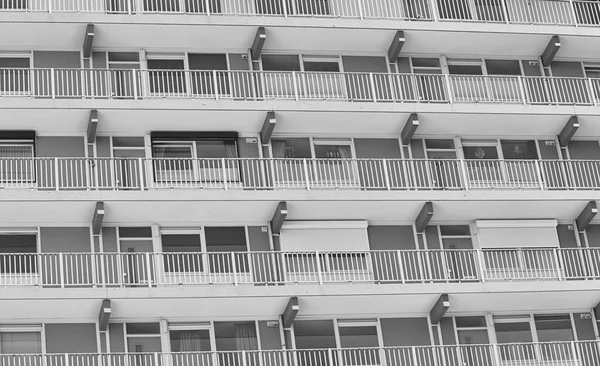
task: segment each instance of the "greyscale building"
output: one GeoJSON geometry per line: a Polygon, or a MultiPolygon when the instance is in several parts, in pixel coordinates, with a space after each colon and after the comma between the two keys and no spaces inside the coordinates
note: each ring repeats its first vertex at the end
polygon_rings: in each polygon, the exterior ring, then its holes
{"type": "Polygon", "coordinates": [[[599,366],[600,266],[600,220],[596,217],[600,186],[600,2],[585,0],[0,0],[0,364],[4,366],[599,366]]]}

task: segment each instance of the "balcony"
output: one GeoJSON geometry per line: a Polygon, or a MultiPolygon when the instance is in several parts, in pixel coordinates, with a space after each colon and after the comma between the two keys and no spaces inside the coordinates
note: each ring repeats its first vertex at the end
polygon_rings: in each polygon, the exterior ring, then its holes
{"type": "Polygon", "coordinates": [[[287,100],[310,100],[403,103],[479,103],[545,105],[600,105],[600,79],[590,78],[504,76],[439,75],[415,74],[298,72],[240,71],[127,70],[93,69],[0,69],[0,97],[23,97],[41,99],[216,99],[239,101],[287,100]]]}
{"type": "Polygon", "coordinates": [[[323,189],[384,190],[486,190],[495,189],[518,190],[600,190],[600,160],[514,160],[408,159],[276,159],[244,158],[201,159],[181,158],[0,158],[0,189],[74,190],[127,190],[194,189],[254,189],[258,190],[323,189]]]}
{"type": "Polygon", "coordinates": [[[315,285],[364,283],[391,284],[446,283],[508,281],[564,281],[600,279],[600,248],[556,248],[540,249],[508,249],[351,251],[343,252],[313,251],[291,252],[158,253],[56,253],[0,254],[0,286],[85,287],[154,287],[190,285],[220,285],[311,284],[315,285]]]}
{"type": "Polygon", "coordinates": [[[19,355],[5,354],[0,356],[3,364],[28,366],[37,365],[71,365],[75,366],[104,365],[138,365],[157,366],[161,365],[226,366],[257,365],[264,366],[300,366],[413,365],[423,366],[456,365],[511,366],[521,365],[542,366],[588,366],[597,365],[600,359],[600,341],[573,341],[569,342],[551,342],[438,346],[412,346],[398,347],[321,349],[244,351],[188,352],[175,353],[155,352],[121,354],[117,353],[101,354],[80,353],[76,354],[23,354],[19,355]]]}
{"type": "Polygon", "coordinates": [[[518,0],[486,0],[480,1],[458,0],[405,0],[401,1],[379,0],[301,0],[293,1],[271,0],[120,0],[113,1],[97,0],[74,1],[68,0],[3,0],[0,4],[1,11],[22,12],[82,12],[116,14],[158,14],[236,15],[257,16],[352,18],[365,19],[389,19],[451,21],[471,21],[516,24],[544,24],[568,26],[600,26],[600,4],[594,1],[584,0],[567,1],[537,0],[525,2],[518,0]]]}

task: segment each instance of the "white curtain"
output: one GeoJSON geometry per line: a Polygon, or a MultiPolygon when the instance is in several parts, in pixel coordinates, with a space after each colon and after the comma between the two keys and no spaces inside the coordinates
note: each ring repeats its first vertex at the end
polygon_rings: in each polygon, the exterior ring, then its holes
{"type": "Polygon", "coordinates": [[[202,351],[201,342],[200,331],[181,331],[181,352],[197,352],[202,351]]]}
{"type": "Polygon", "coordinates": [[[226,142],[224,143],[225,151],[225,158],[237,158],[237,151],[236,144],[234,143],[226,142]]]}
{"type": "Polygon", "coordinates": [[[256,334],[255,323],[236,323],[235,328],[236,346],[237,350],[257,350],[258,348],[257,338],[256,334]]]}
{"type": "Polygon", "coordinates": [[[273,158],[286,158],[286,141],[282,140],[272,140],[272,144],[273,158]]]}
{"type": "Polygon", "coordinates": [[[351,150],[350,146],[339,145],[338,147],[339,155],[340,153],[340,158],[345,159],[349,159],[352,157],[351,154],[351,150]]]}

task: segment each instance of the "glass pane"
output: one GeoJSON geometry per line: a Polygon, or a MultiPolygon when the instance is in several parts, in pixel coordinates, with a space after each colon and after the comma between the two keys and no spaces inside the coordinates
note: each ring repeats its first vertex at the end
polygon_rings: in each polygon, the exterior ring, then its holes
{"type": "Polygon", "coordinates": [[[205,227],[205,233],[207,252],[222,252],[243,251],[247,251],[245,229],[244,227],[205,227]]]}
{"type": "Polygon", "coordinates": [[[41,332],[2,332],[0,335],[0,348],[3,354],[32,354],[41,353],[41,332]]]}
{"type": "Polygon", "coordinates": [[[184,70],[184,60],[147,60],[148,69],[153,70],[184,70]]]}
{"type": "Polygon", "coordinates": [[[277,140],[277,139],[272,140],[272,144],[273,158],[286,158],[290,159],[297,158],[311,158],[312,156],[310,147],[310,143],[309,139],[300,138],[296,139],[277,140]]]}
{"type": "Polygon", "coordinates": [[[217,351],[230,351],[253,350],[258,350],[258,345],[256,331],[256,327],[254,322],[214,322],[216,347],[217,351]]]}
{"type": "Polygon", "coordinates": [[[540,316],[536,315],[534,318],[539,341],[542,342],[567,341],[573,341],[574,339],[572,328],[571,320],[569,315],[560,315],[540,316]]]}
{"type": "Polygon", "coordinates": [[[235,141],[199,141],[196,143],[197,155],[198,158],[237,158],[237,149],[235,141]]]}
{"type": "Polygon", "coordinates": [[[515,322],[513,323],[496,323],[495,325],[496,335],[498,343],[528,343],[533,342],[530,326],[529,322],[515,322]]]}
{"type": "Polygon", "coordinates": [[[525,159],[537,159],[538,157],[535,141],[514,141],[502,140],[501,145],[503,153],[505,159],[518,159],[516,160],[525,159]]]}
{"type": "Polygon", "coordinates": [[[211,351],[210,338],[209,330],[184,330],[182,331],[170,331],[171,352],[198,352],[211,351]]]}
{"type": "Polygon", "coordinates": [[[450,74],[463,75],[483,75],[482,69],[481,66],[477,65],[448,65],[448,69],[450,74]]]}
{"type": "Polygon", "coordinates": [[[299,59],[297,55],[262,55],[262,64],[263,70],[268,71],[300,71],[300,66],[299,59]]]}
{"type": "Polygon", "coordinates": [[[412,63],[413,67],[430,67],[434,68],[436,67],[440,68],[440,62],[438,58],[412,58],[412,63]]]}
{"type": "Polygon", "coordinates": [[[427,148],[432,149],[454,149],[454,141],[449,139],[427,139],[426,141],[425,139],[426,146],[427,148]]]}
{"type": "Polygon", "coordinates": [[[162,146],[158,145],[153,147],[153,157],[158,158],[192,158],[192,151],[191,146],[181,145],[183,146],[162,146]]]}
{"type": "Polygon", "coordinates": [[[119,227],[119,237],[124,238],[149,238],[152,236],[152,232],[150,227],[119,227]]]}
{"type": "Polygon", "coordinates": [[[162,248],[163,252],[201,252],[201,245],[200,236],[197,234],[191,234],[187,235],[161,235],[162,243],[162,248]]]}
{"type": "Polygon", "coordinates": [[[134,334],[160,334],[160,328],[159,323],[127,323],[126,325],[127,335],[134,334]]]}
{"type": "Polygon", "coordinates": [[[470,345],[471,344],[489,344],[488,334],[486,329],[478,330],[471,329],[467,330],[462,330],[458,329],[457,331],[460,344],[470,345]]]}
{"type": "Polygon", "coordinates": [[[305,61],[304,64],[304,71],[325,72],[339,72],[339,64],[336,62],[317,62],[305,61]]]}
{"type": "Polygon", "coordinates": [[[350,146],[338,145],[315,145],[315,154],[316,158],[337,159],[351,159],[351,150],[350,146]]]}
{"type": "Polygon", "coordinates": [[[481,327],[485,328],[486,326],[486,321],[484,316],[467,316],[463,317],[455,317],[456,324],[457,328],[470,328],[481,327]]]}
{"type": "Polygon", "coordinates": [[[476,159],[498,159],[498,154],[497,150],[495,146],[464,146],[463,149],[465,159],[471,159],[475,160],[476,159]]]}
{"type": "Polygon", "coordinates": [[[374,326],[345,326],[339,327],[340,343],[342,348],[376,347],[380,346],[378,343],[377,328],[374,326]]]}
{"type": "Polygon", "coordinates": [[[518,60],[486,60],[486,67],[488,75],[521,75],[521,71],[520,66],[518,60]]]}
{"type": "Polygon", "coordinates": [[[337,347],[335,337],[333,325],[333,321],[329,320],[313,320],[309,321],[298,321],[294,322],[295,338],[297,349],[312,349],[335,348],[337,347]]]}
{"type": "Polygon", "coordinates": [[[440,228],[441,234],[445,236],[470,236],[470,229],[468,225],[441,225],[440,228]]]}

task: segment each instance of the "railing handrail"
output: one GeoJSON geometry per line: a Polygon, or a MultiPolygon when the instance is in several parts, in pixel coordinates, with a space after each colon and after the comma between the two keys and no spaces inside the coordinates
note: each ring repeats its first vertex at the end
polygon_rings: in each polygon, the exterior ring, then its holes
{"type": "Polygon", "coordinates": [[[66,357],[64,356],[84,357],[95,356],[93,357],[148,356],[157,354],[166,356],[173,355],[202,355],[225,354],[247,354],[288,353],[300,353],[309,352],[314,353],[329,352],[329,350],[342,351],[367,351],[390,350],[401,350],[424,349],[428,350],[443,349],[463,349],[487,347],[525,347],[587,345],[600,345],[600,340],[574,340],[572,341],[529,342],[519,343],[496,343],[474,344],[444,345],[427,345],[403,346],[358,347],[344,348],[345,347],[325,348],[295,349],[248,350],[210,351],[165,352],[124,352],[96,353],[92,352],[70,353],[4,354],[0,355],[0,360],[4,357],[66,357]]]}

